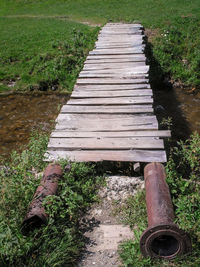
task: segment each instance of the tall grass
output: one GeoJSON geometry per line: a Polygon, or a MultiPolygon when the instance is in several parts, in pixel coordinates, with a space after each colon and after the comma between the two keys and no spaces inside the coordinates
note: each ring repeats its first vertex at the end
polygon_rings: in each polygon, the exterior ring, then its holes
{"type": "Polygon", "coordinates": [[[166,167],[167,178],[175,210],[176,223],[191,236],[192,242],[192,251],[190,254],[177,259],[170,262],[161,260],[144,259],[141,254],[139,244],[141,234],[147,227],[147,216],[145,208],[145,191],[140,192],[133,198],[128,199],[126,205],[120,209],[125,221],[134,229],[135,239],[126,242],[122,244],[120,251],[121,256],[123,260],[124,266],[134,267],[143,266],[148,267],[152,266],[156,267],[160,266],[183,267],[188,267],[192,266],[196,267],[200,265],[200,199],[199,193],[200,189],[200,136],[196,133],[191,136],[191,138],[184,142],[179,142],[177,146],[171,150],[171,155],[166,167]]]}
{"type": "MultiPolygon", "coordinates": [[[[39,183],[41,176],[37,174],[47,165],[43,160],[43,156],[47,143],[47,137],[36,134],[31,140],[27,150],[23,151],[21,155],[13,153],[11,162],[0,169],[0,190],[1,194],[0,205],[0,266],[39,266],[73,266],[83,247],[84,243],[79,227],[79,220],[83,213],[92,202],[96,200],[96,191],[102,180],[95,173],[93,166],[84,164],[71,164],[71,172],[65,173],[64,171],[63,177],[59,184],[58,195],[47,197],[44,202],[45,209],[49,216],[48,224],[32,231],[25,235],[21,225],[27,211],[28,206],[39,183]]],[[[68,163],[66,160],[61,162],[63,170],[68,163]]]]}
{"type": "Polygon", "coordinates": [[[62,20],[46,18],[47,19],[21,18],[23,19],[15,18],[11,19],[5,18],[0,18],[0,26],[1,30],[0,41],[0,90],[9,89],[9,84],[11,81],[15,83],[14,90],[22,91],[39,90],[43,91],[52,90],[60,90],[71,91],[81,69],[88,51],[92,49],[98,32],[98,28],[91,28],[85,25],[62,20]]]}

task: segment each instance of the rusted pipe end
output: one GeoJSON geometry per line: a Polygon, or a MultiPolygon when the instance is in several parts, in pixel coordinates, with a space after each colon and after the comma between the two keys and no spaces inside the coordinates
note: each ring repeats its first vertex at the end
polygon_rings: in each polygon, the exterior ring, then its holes
{"type": "Polygon", "coordinates": [[[174,224],[169,224],[165,225],[159,225],[147,228],[143,233],[140,240],[140,248],[142,253],[144,257],[158,258],[169,259],[169,260],[181,255],[182,255],[190,251],[191,251],[191,241],[189,237],[184,231],[180,229],[174,224]]]}
{"type": "Polygon", "coordinates": [[[37,189],[33,197],[33,199],[30,205],[26,216],[22,224],[23,224],[23,229],[28,230],[32,228],[40,227],[42,224],[46,224],[48,220],[48,216],[45,212],[45,210],[42,204],[45,197],[51,195],[55,195],[57,191],[58,186],[58,182],[62,175],[62,169],[60,165],[58,164],[49,164],[46,168],[44,172],[43,176],[37,189]]]}

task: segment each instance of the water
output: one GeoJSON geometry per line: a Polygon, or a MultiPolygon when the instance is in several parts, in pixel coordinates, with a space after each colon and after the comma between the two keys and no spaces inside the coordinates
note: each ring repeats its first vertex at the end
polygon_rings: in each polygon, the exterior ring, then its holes
{"type": "Polygon", "coordinates": [[[161,122],[163,118],[167,118],[168,117],[172,118],[172,139],[175,141],[182,139],[187,139],[193,131],[197,131],[200,135],[200,94],[196,95],[186,93],[183,89],[179,88],[169,89],[154,90],[154,99],[155,105],[161,105],[164,109],[160,112],[156,112],[159,122],[161,122]]]}
{"type": "MultiPolygon", "coordinates": [[[[66,102],[69,97],[65,95],[48,94],[28,95],[16,95],[0,96],[0,155],[8,159],[12,150],[21,151],[28,142],[32,131],[38,129],[48,133],[51,131],[62,104],[66,102]]],[[[161,105],[164,107],[164,111],[156,113],[157,116],[160,122],[163,117],[171,117],[173,122],[172,131],[174,140],[185,139],[194,131],[200,132],[200,96],[189,95],[184,93],[183,89],[165,90],[155,90],[154,95],[155,101],[155,105],[161,105]]]]}
{"type": "Polygon", "coordinates": [[[49,94],[25,95],[14,94],[12,95],[4,96],[0,95],[0,155],[8,159],[12,150],[21,151],[28,142],[30,137],[31,132],[34,130],[40,130],[44,132],[49,133],[54,125],[54,122],[59,112],[61,106],[68,98],[68,96],[64,95],[49,94]]]}
{"type": "Polygon", "coordinates": [[[180,108],[185,118],[188,123],[189,128],[191,131],[192,132],[197,131],[200,135],[200,93],[196,95],[189,94],[185,94],[182,89],[177,89],[175,90],[177,97],[177,98],[180,104],[179,103],[179,108],[180,108]]]}

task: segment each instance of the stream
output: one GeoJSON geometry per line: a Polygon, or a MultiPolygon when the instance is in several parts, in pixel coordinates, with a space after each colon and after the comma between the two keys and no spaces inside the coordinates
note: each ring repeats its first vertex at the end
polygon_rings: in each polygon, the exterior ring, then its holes
{"type": "Polygon", "coordinates": [[[30,94],[22,95],[18,94],[4,95],[0,95],[0,156],[4,158],[8,159],[12,150],[15,150],[19,152],[23,150],[24,146],[28,143],[31,133],[35,130],[39,130],[48,134],[50,133],[53,127],[61,106],[66,102],[69,96],[56,94],[46,94],[30,94]]]}
{"type": "MultiPolygon", "coordinates": [[[[28,142],[32,131],[36,130],[40,130],[49,134],[54,126],[55,120],[59,112],[61,106],[68,100],[69,96],[56,94],[46,94],[30,94],[22,95],[18,94],[4,95],[0,95],[0,156],[4,158],[8,159],[12,150],[21,151],[28,142]]],[[[182,89],[175,89],[171,90],[162,90],[154,92],[155,105],[160,105],[164,108],[164,112],[156,115],[161,119],[164,117],[171,117],[173,122],[172,133],[176,140],[188,138],[189,134],[195,131],[200,132],[200,97],[192,95],[185,94],[182,89]]]]}

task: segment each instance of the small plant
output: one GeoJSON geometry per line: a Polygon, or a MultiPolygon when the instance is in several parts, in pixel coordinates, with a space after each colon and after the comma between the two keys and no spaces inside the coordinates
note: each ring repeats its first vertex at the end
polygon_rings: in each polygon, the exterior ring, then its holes
{"type": "Polygon", "coordinates": [[[198,36],[199,35],[200,19],[192,16],[186,16],[173,19],[170,23],[161,30],[161,34],[156,40],[154,44],[154,55],[156,59],[160,64],[162,69],[166,76],[170,76],[172,80],[178,82],[180,87],[183,83],[184,85],[199,88],[200,86],[200,77],[199,73],[200,59],[200,53],[199,46],[200,44],[198,36]]]}
{"type": "Polygon", "coordinates": [[[173,124],[172,122],[172,118],[170,117],[166,118],[163,118],[160,124],[162,126],[165,128],[168,128],[166,129],[170,130],[173,124]]]}
{"type": "Polygon", "coordinates": [[[191,237],[193,246],[192,251],[189,255],[178,258],[171,262],[160,260],[156,260],[146,259],[142,257],[139,248],[139,240],[142,233],[147,226],[147,218],[145,205],[144,191],[138,192],[134,198],[129,198],[125,206],[121,210],[125,222],[129,224],[134,229],[135,239],[122,244],[120,251],[124,266],[130,267],[135,266],[152,266],[156,267],[160,266],[183,267],[193,266],[195,267],[200,265],[200,261],[199,257],[200,251],[200,197],[199,195],[200,189],[200,137],[198,133],[194,133],[188,141],[184,142],[178,142],[177,146],[172,149],[171,154],[166,167],[167,178],[175,210],[175,215],[176,219],[175,221],[181,229],[185,230],[191,237]]]}
{"type": "MultiPolygon", "coordinates": [[[[95,174],[94,166],[81,163],[75,163],[71,164],[71,170],[63,174],[63,178],[59,184],[57,196],[50,196],[45,199],[43,204],[49,217],[48,224],[32,231],[25,235],[22,230],[22,223],[34,193],[40,181],[40,176],[37,174],[42,171],[47,164],[43,160],[43,156],[46,149],[48,137],[37,134],[32,137],[28,148],[20,154],[13,153],[11,162],[2,167],[0,171],[0,190],[1,194],[0,205],[0,235],[1,239],[0,246],[0,266],[33,266],[39,267],[44,266],[48,267],[53,266],[74,266],[77,258],[84,244],[82,235],[79,229],[79,220],[90,204],[96,200],[96,192],[103,180],[95,174]]],[[[64,170],[68,162],[63,160],[61,164],[64,170]]]]}

